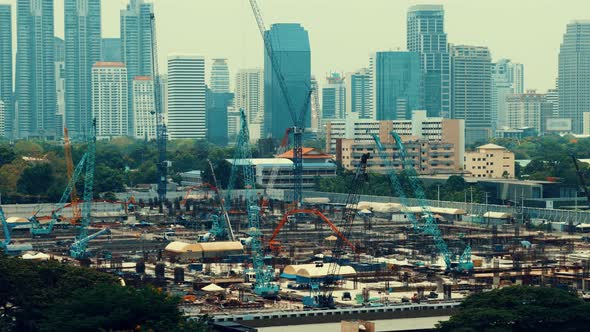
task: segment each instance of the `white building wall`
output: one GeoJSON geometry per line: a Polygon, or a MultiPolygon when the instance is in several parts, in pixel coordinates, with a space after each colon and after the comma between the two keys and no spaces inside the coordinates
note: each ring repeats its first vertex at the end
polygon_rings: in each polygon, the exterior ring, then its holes
{"type": "Polygon", "coordinates": [[[147,77],[138,77],[133,80],[132,94],[133,98],[133,105],[134,137],[138,139],[145,139],[152,140],[156,138],[156,119],[154,97],[154,85],[153,80],[147,77]]]}
{"type": "Polygon", "coordinates": [[[206,139],[207,132],[206,125],[206,98],[205,71],[205,61],[204,57],[197,55],[171,55],[168,59],[168,132],[170,139],[206,139]]]}
{"type": "Polygon", "coordinates": [[[128,100],[127,71],[123,63],[102,63],[95,64],[92,70],[92,115],[96,122],[96,135],[98,139],[110,138],[124,136],[128,136],[128,100]]]}

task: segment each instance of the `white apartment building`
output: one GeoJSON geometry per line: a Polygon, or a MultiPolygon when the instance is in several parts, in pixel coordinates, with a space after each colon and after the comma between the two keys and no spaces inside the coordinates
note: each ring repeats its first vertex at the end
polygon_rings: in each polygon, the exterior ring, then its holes
{"type": "Polygon", "coordinates": [[[132,87],[133,107],[133,119],[134,137],[138,139],[145,139],[152,140],[156,138],[156,120],[154,96],[154,83],[151,77],[143,76],[138,76],[133,79],[132,87]]]}
{"type": "Polygon", "coordinates": [[[245,69],[239,70],[236,76],[235,87],[234,104],[235,110],[243,109],[248,120],[251,140],[254,141],[262,137],[264,118],[264,74],[262,69],[256,68],[254,69],[245,69]]]}
{"type": "Polygon", "coordinates": [[[98,62],[93,65],[92,72],[92,116],[96,121],[96,137],[99,139],[108,139],[128,135],[128,99],[127,70],[124,63],[119,62],[98,62]]]}
{"type": "Polygon", "coordinates": [[[205,60],[203,56],[195,55],[170,55],[168,58],[168,124],[167,128],[170,139],[206,139],[207,135],[206,120],[206,95],[205,72],[205,60]]]}

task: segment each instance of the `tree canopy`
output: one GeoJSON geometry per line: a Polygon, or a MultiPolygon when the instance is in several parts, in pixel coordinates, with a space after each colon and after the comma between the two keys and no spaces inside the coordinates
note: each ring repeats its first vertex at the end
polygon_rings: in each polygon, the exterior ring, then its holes
{"type": "Polygon", "coordinates": [[[574,294],[558,289],[552,288],[521,286],[513,286],[478,294],[471,295],[462,302],[459,312],[451,317],[450,321],[439,323],[437,327],[438,331],[456,331],[460,332],[481,331],[492,331],[496,332],[507,331],[565,331],[587,331],[590,323],[590,304],[586,303],[574,294]]]}
{"type": "Polygon", "coordinates": [[[5,331],[118,331],[125,330],[148,331],[208,331],[207,319],[188,322],[178,309],[179,299],[168,295],[154,288],[144,288],[122,287],[116,277],[90,269],[70,266],[53,261],[35,262],[0,255],[0,330],[5,331]]]}

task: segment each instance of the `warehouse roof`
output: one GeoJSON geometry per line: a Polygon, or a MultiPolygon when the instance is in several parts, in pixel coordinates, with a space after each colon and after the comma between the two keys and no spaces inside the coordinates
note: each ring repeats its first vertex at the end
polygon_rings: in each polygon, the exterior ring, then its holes
{"type": "Polygon", "coordinates": [[[499,212],[495,212],[489,211],[485,213],[484,213],[483,217],[485,218],[500,219],[507,219],[511,217],[512,215],[509,213],[499,212]]]}
{"type": "Polygon", "coordinates": [[[402,207],[402,205],[397,203],[385,203],[371,202],[361,201],[357,206],[358,210],[362,210],[366,209],[374,211],[372,212],[387,213],[399,212],[402,207]]]}
{"type": "Polygon", "coordinates": [[[165,249],[166,251],[174,253],[201,252],[211,252],[234,251],[243,251],[243,245],[238,241],[224,241],[212,242],[192,243],[188,243],[177,241],[175,241],[168,244],[165,249]]]}
{"type": "MultiPolygon", "coordinates": [[[[324,263],[322,264],[313,264],[291,265],[286,266],[283,272],[284,274],[295,275],[301,277],[313,278],[324,277],[329,273],[330,263],[324,263]]],[[[354,268],[350,266],[342,266],[336,269],[338,271],[337,275],[342,276],[348,276],[356,274],[356,272],[354,268]]]]}
{"type": "MultiPolygon", "coordinates": [[[[425,207],[427,210],[434,214],[460,215],[465,215],[466,213],[467,212],[461,209],[449,208],[436,207],[432,207],[428,206],[430,207],[425,207]]],[[[425,210],[421,207],[407,207],[403,209],[403,210],[407,212],[417,213],[421,213],[425,210]]]]}

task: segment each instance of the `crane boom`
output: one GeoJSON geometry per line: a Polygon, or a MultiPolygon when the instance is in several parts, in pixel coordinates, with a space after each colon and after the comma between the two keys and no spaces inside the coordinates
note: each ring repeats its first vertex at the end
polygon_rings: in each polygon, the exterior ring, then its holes
{"type": "Polygon", "coordinates": [[[88,236],[87,229],[91,222],[91,211],[94,189],[94,175],[95,167],[96,145],[96,121],[94,118],[93,120],[88,142],[88,150],[86,156],[86,167],[83,200],[84,200],[83,204],[81,224],[79,233],[76,239],[81,239],[88,236]]]}
{"type": "MultiPolygon", "coordinates": [[[[74,166],[72,156],[72,150],[67,128],[64,128],[64,153],[66,161],[67,169],[68,181],[71,182],[74,174],[74,166]]],[[[75,185],[71,188],[70,197],[71,197],[70,202],[71,200],[72,217],[71,222],[75,223],[79,221],[81,216],[81,211],[78,204],[78,198],[75,185]]]]}
{"type": "Polygon", "coordinates": [[[214,190],[217,196],[217,198],[219,202],[222,215],[224,219],[228,237],[230,241],[235,241],[235,235],[232,228],[228,213],[227,212],[223,203],[222,197],[220,193],[218,188],[217,181],[213,166],[210,160],[208,158],[207,161],[211,171],[214,183],[214,190]]]}

